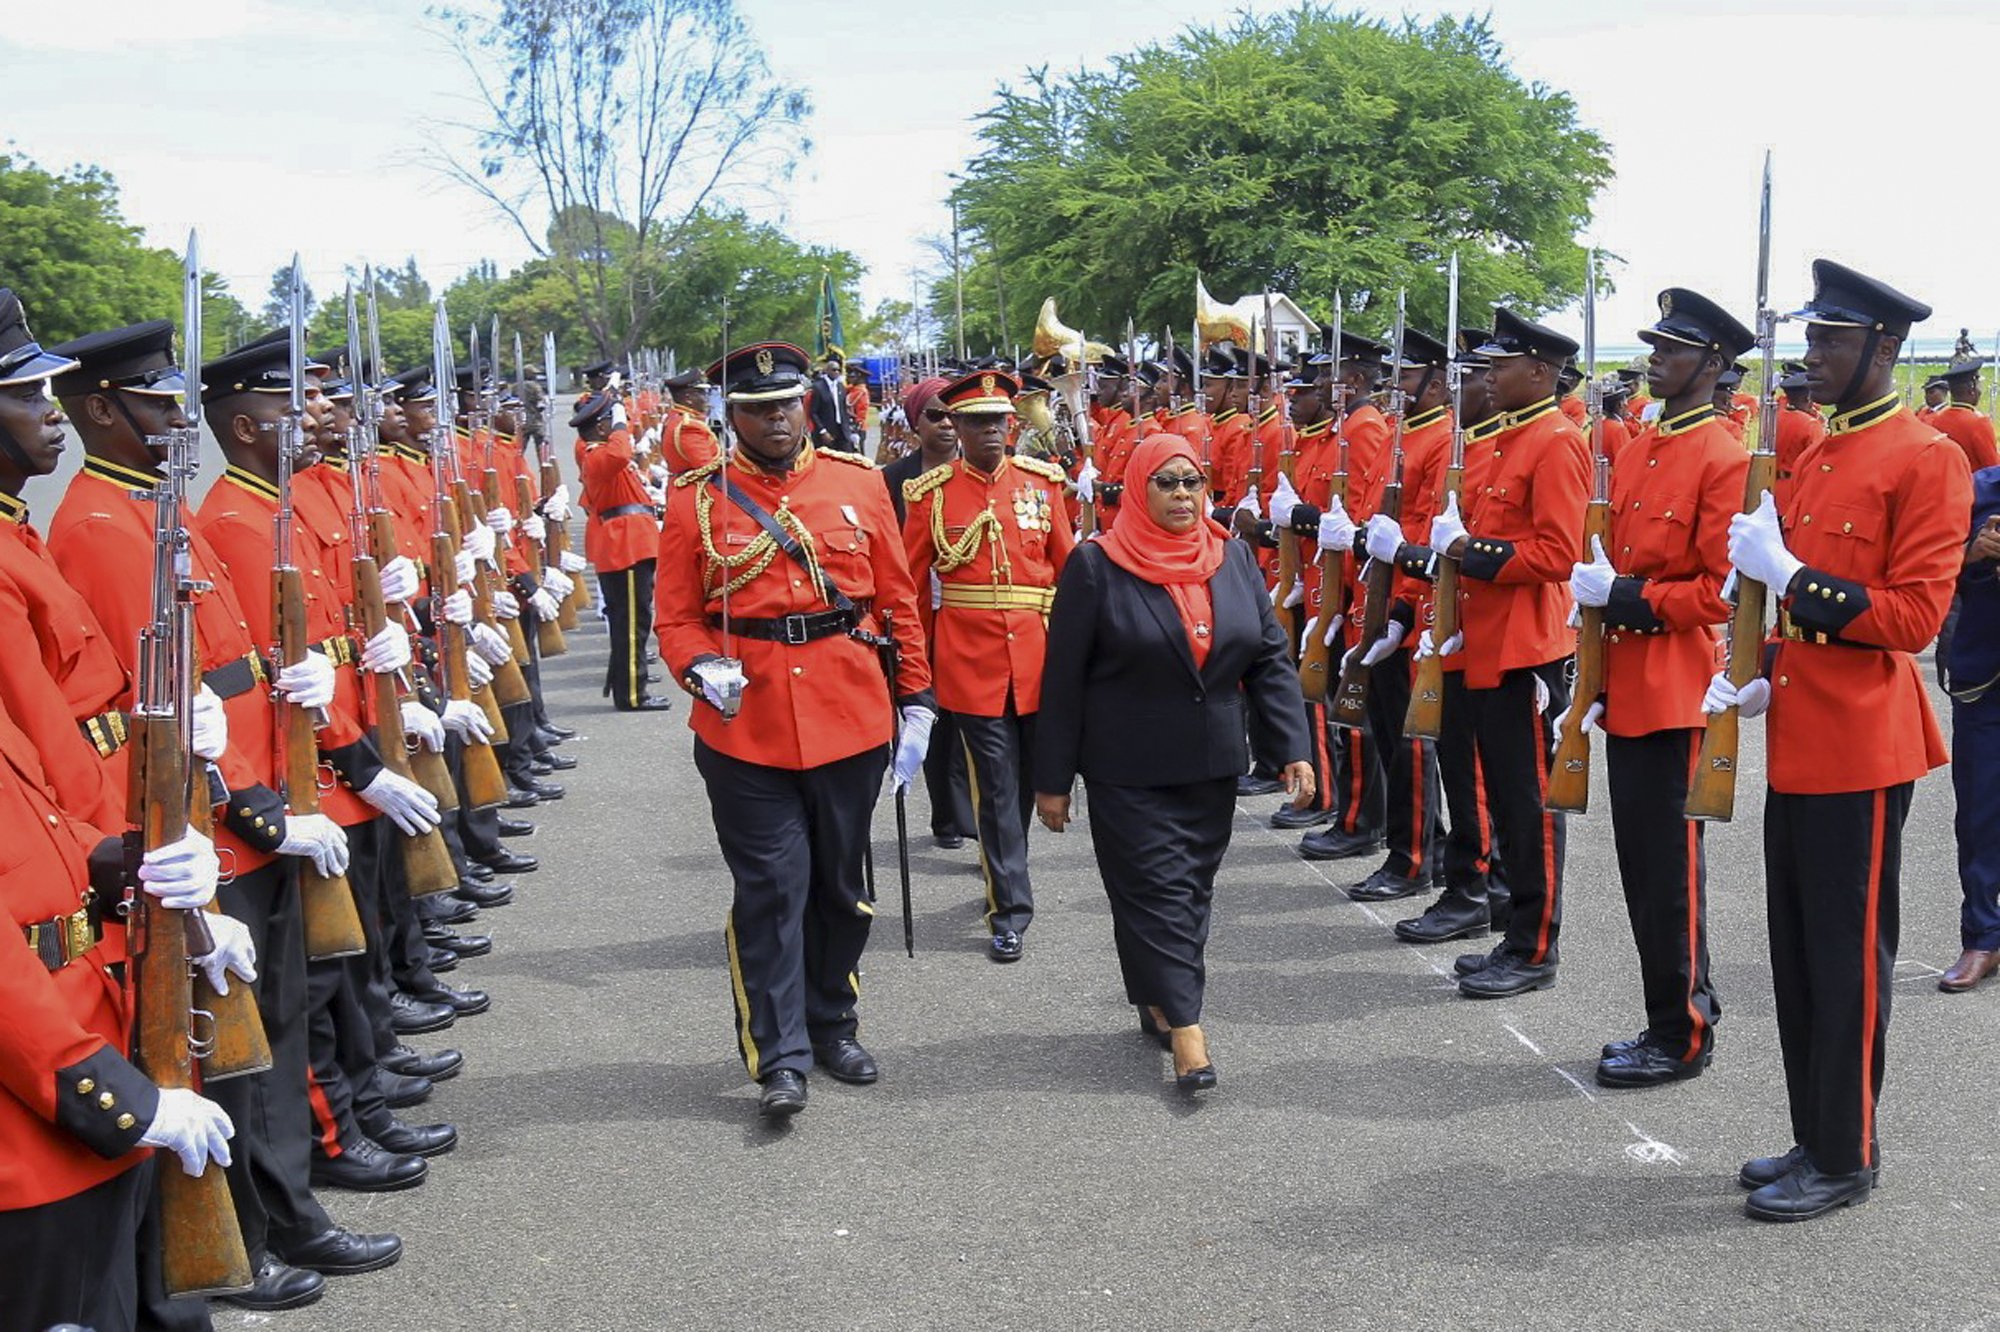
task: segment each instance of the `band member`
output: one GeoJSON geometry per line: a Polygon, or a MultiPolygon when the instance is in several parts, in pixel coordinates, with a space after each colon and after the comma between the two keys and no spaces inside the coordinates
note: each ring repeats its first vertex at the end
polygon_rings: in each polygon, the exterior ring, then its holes
{"type": "Polygon", "coordinates": [[[816,1061],[839,1081],[872,1083],[878,1065],[856,1039],[859,965],[874,911],[863,884],[862,861],[874,802],[894,746],[893,781],[906,786],[921,766],[935,713],[916,599],[887,491],[864,459],[813,447],[807,434],[807,357],[793,345],[763,342],[732,351],[706,372],[724,390],[727,425],[736,442],[726,458],[677,477],[661,538],[656,617],[663,660],[697,703],[690,710],[696,766],[707,786],[720,850],[735,883],[724,935],[735,1000],[738,1048],[751,1078],[761,1084],[760,1113],[782,1119],[806,1107],[806,1073],[816,1061]],[[898,696],[892,697],[883,671],[882,621],[893,613],[898,696]]]}
{"type": "Polygon", "coordinates": [[[1777,639],[1758,676],[1739,691],[1718,673],[1705,706],[1754,716],[1768,708],[1764,855],[1775,1000],[1795,1144],[1787,1153],[1750,1161],[1741,1171],[1751,1217],[1798,1221],[1867,1198],[1880,1163],[1876,1124],[1898,938],[1901,837],[1916,779],[1948,757],[1914,658],[1937,635],[1959,572],[1969,529],[1971,489],[1963,452],[1903,407],[1893,382],[1898,351],[1930,307],[1852,269],[1822,258],[1813,264],[1814,295],[1795,317],[1808,323],[1804,363],[1813,400],[1833,407],[1827,439],[1808,454],[1782,516],[1770,497],[1731,524],[1729,556],[1739,575],[1761,581],[1781,600],[1777,639]],[[1857,722],[1868,743],[1854,744],[1857,722]]]}
{"type": "Polygon", "coordinates": [[[1651,345],[1647,383],[1663,411],[1612,463],[1609,538],[1574,568],[1569,586],[1577,605],[1602,608],[1604,619],[1604,693],[1600,699],[1576,699],[1586,726],[1600,722],[1605,733],[1613,833],[1626,903],[1639,958],[1646,1022],[1639,1036],[1607,1044],[1595,1076],[1602,1086],[1641,1087],[1698,1076],[1711,1062],[1720,1003],[1708,970],[1704,824],[1684,814],[1702,738],[1701,696],[1717,655],[1714,626],[1730,616],[1720,591],[1727,572],[1727,524],[1740,509],[1750,458],[1714,408],[1714,380],[1756,342],[1754,334],[1707,297],[1672,287],[1658,295],[1660,318],[1638,336],[1651,345]]]}
{"type": "Polygon", "coordinates": [[[708,424],[710,386],[699,368],[667,377],[664,381],[670,400],[662,430],[661,453],[669,472],[676,475],[714,460],[718,455],[718,447],[708,424]]]}
{"type": "Polygon", "coordinates": [[[629,432],[615,427],[612,396],[598,393],[581,404],[569,422],[584,444],[583,483],[591,505],[585,553],[597,572],[610,634],[606,688],[616,709],[623,711],[671,709],[671,699],[646,693],[647,608],[652,605],[658,540],[658,513],[634,463],[629,432]]]}
{"type": "Polygon", "coordinates": [[[1978,409],[1983,361],[1973,360],[1950,366],[1938,376],[1949,392],[1949,399],[1926,419],[1926,423],[1958,444],[1973,471],[2000,464],[2000,453],[1996,453],[1995,432],[1992,420],[1978,409]]]}
{"type": "MultiPolygon", "coordinates": [[[[1566,662],[1573,649],[1564,581],[1572,568],[1590,486],[1590,458],[1582,435],[1557,406],[1554,389],[1559,368],[1578,350],[1575,341],[1504,309],[1497,310],[1492,339],[1478,350],[1490,362],[1486,375],[1492,406],[1502,414],[1498,431],[1468,449],[1462,503],[1448,502],[1433,522],[1429,547],[1460,561],[1461,631],[1443,644],[1420,638],[1419,652],[1438,651],[1445,659],[1445,766],[1478,772],[1497,840],[1506,852],[1512,906],[1502,943],[1459,979],[1460,993],[1471,998],[1500,997],[1550,985],[1556,976],[1564,851],[1564,817],[1544,807],[1553,736],[1549,718],[1567,706],[1566,662]],[[1471,755],[1448,752],[1470,738],[1471,755]],[[1458,728],[1451,723],[1454,711],[1465,714],[1458,728]]],[[[1488,904],[1458,897],[1450,885],[1444,899],[1400,935],[1431,940],[1482,935],[1489,926],[1488,904]]],[[[1481,811],[1454,804],[1452,826],[1478,827],[1481,811]]]]}
{"type": "Polygon", "coordinates": [[[986,890],[990,955],[996,963],[1017,961],[1034,911],[1027,861],[1027,830],[1033,811],[1032,765],[1034,718],[1039,708],[1048,612],[1057,579],[1075,543],[1063,505],[1063,472],[1055,465],[1005,453],[1005,436],[1017,383],[1006,373],[983,370],[944,386],[937,398],[952,413],[962,457],[904,485],[908,511],[903,534],[911,575],[926,586],[934,572],[940,587],[935,622],[935,683],[938,705],[954,717],[966,755],[986,890]]]}

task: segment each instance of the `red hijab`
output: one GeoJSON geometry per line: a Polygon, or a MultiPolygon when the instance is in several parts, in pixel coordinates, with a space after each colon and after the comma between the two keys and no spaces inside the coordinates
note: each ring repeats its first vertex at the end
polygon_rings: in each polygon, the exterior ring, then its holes
{"type": "MultiPolygon", "coordinates": [[[[1169,532],[1153,518],[1145,494],[1120,505],[1116,525],[1099,541],[1109,559],[1137,578],[1164,587],[1176,605],[1198,670],[1203,666],[1211,646],[1214,621],[1208,583],[1225,558],[1227,531],[1206,514],[1184,533],[1169,532]]],[[[1171,460],[1179,457],[1205,472],[1192,443],[1180,435],[1163,432],[1146,437],[1133,451],[1125,470],[1128,485],[1150,488],[1151,478],[1171,460]]]]}

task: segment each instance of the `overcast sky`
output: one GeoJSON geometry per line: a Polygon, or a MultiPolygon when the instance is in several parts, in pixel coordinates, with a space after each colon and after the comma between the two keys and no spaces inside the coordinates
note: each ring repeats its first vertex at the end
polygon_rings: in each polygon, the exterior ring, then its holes
{"type": "MultiPolygon", "coordinates": [[[[1940,0],[1897,7],[1852,2],[1494,0],[1492,18],[1519,75],[1570,90],[1585,121],[1613,144],[1617,174],[1585,239],[1624,257],[1616,296],[1600,311],[1602,338],[1620,344],[1653,314],[1653,293],[1666,284],[1699,288],[1749,318],[1753,304],[1757,175],[1766,146],[1777,154],[1774,297],[1786,308],[1808,294],[1808,260],[1824,253],[1883,277],[1937,307],[1919,337],[1949,341],[1963,325],[1989,351],[2000,323],[2000,267],[1984,255],[2000,195],[1995,73],[2000,70],[2000,2],[1940,0]]],[[[439,286],[485,256],[510,266],[528,253],[518,234],[424,164],[427,152],[469,111],[464,74],[411,0],[181,0],[75,0],[65,5],[10,5],[0,44],[10,83],[4,142],[49,167],[95,162],[117,175],[128,215],[157,243],[178,249],[190,223],[201,227],[206,255],[248,305],[261,304],[271,271],[297,249],[322,290],[348,262],[416,260],[439,286]]],[[[863,298],[909,297],[911,268],[927,261],[919,238],[948,230],[947,179],[974,151],[973,117],[1031,64],[1084,65],[1224,12],[1215,3],[1016,0],[980,22],[964,3],[740,0],[781,74],[807,86],[815,103],[812,142],[780,219],[802,240],[850,248],[870,266],[863,298]]]]}

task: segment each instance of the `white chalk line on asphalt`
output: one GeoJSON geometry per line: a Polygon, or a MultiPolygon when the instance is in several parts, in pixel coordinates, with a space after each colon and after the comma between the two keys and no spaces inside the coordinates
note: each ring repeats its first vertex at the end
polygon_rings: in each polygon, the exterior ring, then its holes
{"type": "MultiPolygon", "coordinates": [[[[1640,1164],[1678,1166],[1686,1164],[1686,1156],[1670,1144],[1655,1138],[1630,1120],[1623,1120],[1624,1126],[1638,1140],[1623,1147],[1623,1155],[1640,1164]]],[[[1584,1100],[1595,1106],[1604,1104],[1594,1089],[1548,1056],[1541,1047],[1511,1021],[1499,1017],[1498,1024],[1541,1061],[1584,1100]]],[[[1294,858],[1329,887],[1336,890],[1339,904],[1358,910],[1377,926],[1388,929],[1390,924],[1371,904],[1355,901],[1316,863],[1294,854],[1294,858]]],[[[1437,975],[1449,978],[1453,976],[1451,969],[1434,958],[1422,947],[1397,939],[1399,945],[1420,960],[1437,975]]],[[[1281,841],[1278,830],[1272,829],[1266,820],[1247,808],[1239,798],[1237,814],[1271,840],[1281,841]]]]}

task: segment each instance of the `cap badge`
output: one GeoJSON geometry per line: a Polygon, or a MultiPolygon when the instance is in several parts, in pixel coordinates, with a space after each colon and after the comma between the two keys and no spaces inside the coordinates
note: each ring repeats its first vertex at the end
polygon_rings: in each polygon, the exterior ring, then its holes
{"type": "Polygon", "coordinates": [[[1660,308],[1662,316],[1670,316],[1673,311],[1673,300],[1670,292],[1663,292],[1659,299],[1660,308]]]}
{"type": "Polygon", "coordinates": [[[991,395],[997,392],[997,377],[990,372],[981,376],[981,392],[987,395],[991,395]]]}
{"type": "Polygon", "coordinates": [[[758,350],[755,356],[755,366],[759,376],[767,376],[771,374],[775,364],[773,354],[769,348],[758,350]]]}

